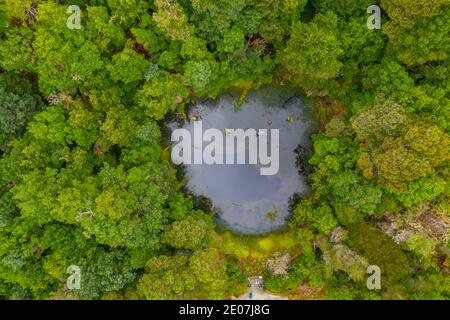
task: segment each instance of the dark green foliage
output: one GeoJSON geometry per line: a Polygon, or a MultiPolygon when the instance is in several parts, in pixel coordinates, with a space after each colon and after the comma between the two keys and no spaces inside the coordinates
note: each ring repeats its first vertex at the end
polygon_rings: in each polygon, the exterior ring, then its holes
{"type": "Polygon", "coordinates": [[[380,267],[385,282],[385,286],[391,286],[410,273],[410,268],[405,254],[395,242],[385,234],[373,227],[364,223],[348,225],[349,236],[347,241],[349,246],[363,256],[367,258],[369,264],[373,264],[380,267]]]}
{"type": "Polygon", "coordinates": [[[31,83],[25,78],[9,74],[0,74],[0,151],[5,151],[8,144],[12,139],[17,138],[21,136],[29,120],[41,105],[41,100],[39,96],[33,93],[33,89],[31,83]]]}

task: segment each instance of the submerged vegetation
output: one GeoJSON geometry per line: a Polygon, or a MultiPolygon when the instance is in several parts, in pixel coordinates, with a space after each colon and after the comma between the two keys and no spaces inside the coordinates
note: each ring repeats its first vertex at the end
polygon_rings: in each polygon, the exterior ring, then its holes
{"type": "Polygon", "coordinates": [[[74,0],[69,3],[81,9],[77,27],[77,10],[68,11],[67,2],[48,0],[0,0],[0,299],[223,299],[243,293],[248,276],[263,274],[267,289],[297,299],[450,299],[449,255],[450,139],[449,61],[450,5],[448,0],[426,2],[411,0],[125,0],[74,0]],[[190,103],[198,98],[214,98],[228,90],[239,90],[243,102],[249,91],[267,84],[285,85],[315,99],[322,129],[312,137],[313,152],[306,164],[303,153],[298,161],[300,171],[309,175],[312,192],[296,201],[287,232],[255,237],[218,233],[207,200],[187,194],[162,142],[162,121],[172,113],[184,114],[190,103]],[[373,264],[381,269],[381,289],[370,290],[366,285],[366,267],[373,264]],[[381,29],[367,28],[368,6],[381,6],[381,29]],[[80,285],[74,288],[69,285],[71,265],[81,273],[80,285]]]}

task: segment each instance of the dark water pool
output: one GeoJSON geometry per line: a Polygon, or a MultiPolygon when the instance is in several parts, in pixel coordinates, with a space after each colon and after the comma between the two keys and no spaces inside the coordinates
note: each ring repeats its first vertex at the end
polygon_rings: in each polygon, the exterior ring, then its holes
{"type": "MultiPolygon", "coordinates": [[[[229,229],[237,233],[250,234],[264,233],[278,229],[286,224],[289,214],[289,199],[295,194],[304,195],[308,190],[308,186],[304,177],[298,174],[295,149],[301,144],[306,149],[310,148],[309,138],[313,127],[313,122],[308,116],[310,105],[292,91],[284,88],[264,87],[250,93],[242,105],[238,107],[236,105],[238,97],[231,94],[225,94],[213,101],[199,102],[189,111],[188,119],[201,119],[204,133],[208,128],[216,128],[224,132],[231,129],[243,128],[268,129],[279,129],[279,172],[274,175],[261,175],[259,164],[220,165],[194,164],[186,165],[187,188],[195,194],[205,196],[212,200],[214,210],[217,214],[217,222],[219,226],[229,229]]],[[[193,133],[194,121],[192,120],[181,126],[193,133]]],[[[171,129],[180,127],[174,123],[170,123],[171,129]]]]}

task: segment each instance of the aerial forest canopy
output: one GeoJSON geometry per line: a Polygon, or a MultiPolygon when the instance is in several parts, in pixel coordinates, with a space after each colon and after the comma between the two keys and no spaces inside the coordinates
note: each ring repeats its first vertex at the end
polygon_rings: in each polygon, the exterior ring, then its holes
{"type": "Polygon", "coordinates": [[[0,299],[227,299],[244,293],[248,276],[262,274],[269,291],[295,299],[450,299],[450,214],[450,40],[450,0],[108,0],[0,0],[0,299]],[[299,170],[308,175],[312,191],[293,203],[289,226],[285,232],[245,238],[218,231],[208,201],[186,192],[181,172],[166,156],[163,122],[173,115],[185,116],[187,108],[197,99],[213,99],[230,90],[240,92],[242,101],[250,91],[268,84],[286,86],[312,98],[321,127],[312,137],[313,155],[298,161],[299,170]],[[381,271],[381,288],[372,291],[366,285],[368,265],[377,265],[381,271]],[[66,285],[71,265],[81,269],[81,285],[74,289],[66,285]],[[380,28],[368,28],[372,5],[381,7],[380,28]]]}

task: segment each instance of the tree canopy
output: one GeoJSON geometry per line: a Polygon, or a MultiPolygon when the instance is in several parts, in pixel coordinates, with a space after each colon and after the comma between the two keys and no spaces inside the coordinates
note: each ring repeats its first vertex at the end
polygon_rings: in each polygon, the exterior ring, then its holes
{"type": "Polygon", "coordinates": [[[450,147],[449,1],[383,0],[151,0],[73,0],[70,5],[79,7],[80,28],[69,27],[67,22],[75,13],[66,1],[28,0],[0,0],[0,299],[227,299],[244,293],[247,277],[262,273],[270,291],[295,298],[364,299],[450,299],[449,271],[450,147]],[[310,192],[292,200],[292,213],[286,233],[249,237],[231,235],[216,228],[213,205],[188,191],[182,167],[174,166],[166,156],[168,145],[164,120],[187,119],[186,113],[195,101],[215,98],[230,91],[239,93],[241,103],[249,91],[267,84],[290,87],[311,99],[318,129],[311,135],[312,154],[298,154],[298,167],[311,184],[310,192]],[[377,264],[382,271],[382,289],[370,291],[366,285],[366,267],[377,264]],[[368,6],[380,6],[381,29],[367,28],[368,6]],[[82,276],[80,289],[68,288],[69,266],[78,266],[82,276]]]}

